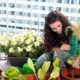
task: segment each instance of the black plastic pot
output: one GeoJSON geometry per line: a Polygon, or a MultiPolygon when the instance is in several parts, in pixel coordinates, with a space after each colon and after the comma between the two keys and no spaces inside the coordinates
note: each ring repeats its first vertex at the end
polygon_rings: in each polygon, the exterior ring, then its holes
{"type": "Polygon", "coordinates": [[[26,62],[27,64],[27,58],[29,57],[8,57],[9,60],[11,65],[13,66],[22,67],[26,62]]]}

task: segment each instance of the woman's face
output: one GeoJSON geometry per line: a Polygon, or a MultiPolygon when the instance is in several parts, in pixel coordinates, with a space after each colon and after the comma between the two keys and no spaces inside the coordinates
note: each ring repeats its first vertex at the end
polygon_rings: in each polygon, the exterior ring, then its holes
{"type": "Polygon", "coordinates": [[[57,34],[61,34],[62,32],[62,23],[59,21],[57,21],[51,24],[50,25],[50,29],[51,27],[52,31],[56,32],[57,34]]]}

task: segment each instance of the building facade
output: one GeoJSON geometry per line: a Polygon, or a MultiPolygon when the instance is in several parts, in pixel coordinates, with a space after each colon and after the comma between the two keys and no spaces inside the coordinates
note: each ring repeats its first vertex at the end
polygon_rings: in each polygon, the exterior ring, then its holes
{"type": "Polygon", "coordinates": [[[31,29],[37,31],[38,33],[43,31],[44,27],[44,20],[46,19],[44,19],[47,14],[51,11],[57,10],[58,11],[62,13],[67,16],[68,16],[69,21],[71,22],[75,22],[80,20],[80,0],[0,0],[0,32],[5,32],[20,33],[27,29],[31,29]]]}

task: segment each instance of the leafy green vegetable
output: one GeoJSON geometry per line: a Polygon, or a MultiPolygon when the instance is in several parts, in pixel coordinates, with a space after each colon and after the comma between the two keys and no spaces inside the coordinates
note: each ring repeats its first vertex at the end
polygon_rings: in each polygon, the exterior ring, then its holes
{"type": "Polygon", "coordinates": [[[31,69],[32,69],[35,74],[36,72],[36,71],[34,67],[34,65],[31,59],[29,58],[28,57],[28,62],[27,63],[31,69]]]}
{"type": "Polygon", "coordinates": [[[49,80],[53,79],[57,79],[55,78],[59,77],[60,71],[60,67],[56,67],[52,72],[50,76],[49,80]]]}
{"type": "Polygon", "coordinates": [[[53,63],[53,67],[55,68],[59,66],[60,60],[61,59],[57,58],[56,59],[53,63]]]}
{"type": "Polygon", "coordinates": [[[44,73],[45,74],[48,70],[50,66],[50,61],[45,61],[42,67],[42,69],[44,73]]]}
{"type": "Polygon", "coordinates": [[[15,67],[11,67],[7,70],[6,70],[5,74],[4,72],[5,80],[25,80],[25,78],[20,74],[19,70],[15,67]]]}
{"type": "Polygon", "coordinates": [[[43,80],[44,76],[44,73],[42,69],[40,68],[38,71],[38,76],[39,80],[43,80]]]}

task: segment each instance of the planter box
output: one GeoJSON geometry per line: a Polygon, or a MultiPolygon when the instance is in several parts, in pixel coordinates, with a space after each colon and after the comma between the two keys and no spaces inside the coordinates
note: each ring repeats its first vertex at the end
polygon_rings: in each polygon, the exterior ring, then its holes
{"type": "MultiPolygon", "coordinates": [[[[25,75],[23,76],[27,79],[25,80],[38,80],[37,76],[33,75],[35,74],[31,74],[29,75],[25,75]]],[[[45,75],[43,80],[48,80],[50,76],[51,75],[47,74],[45,75]]],[[[56,78],[56,80],[60,80],[60,78],[56,78]]]]}
{"type": "Polygon", "coordinates": [[[62,69],[61,73],[63,80],[80,80],[80,68],[67,68],[63,70],[62,69]]]}
{"type": "Polygon", "coordinates": [[[11,65],[13,66],[22,67],[24,64],[25,63],[27,62],[27,57],[8,57],[9,60],[11,65]]]}

